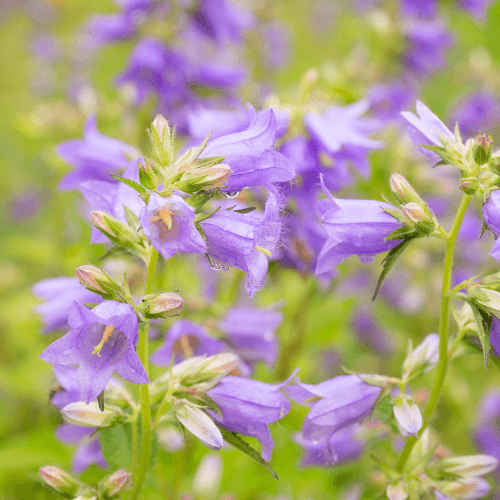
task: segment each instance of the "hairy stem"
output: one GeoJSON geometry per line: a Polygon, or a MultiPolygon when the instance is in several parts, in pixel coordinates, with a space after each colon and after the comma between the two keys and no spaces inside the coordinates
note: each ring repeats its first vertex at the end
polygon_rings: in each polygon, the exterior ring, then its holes
{"type": "MultiPolygon", "coordinates": [[[[454,249],[459,230],[468,207],[471,197],[468,195],[464,195],[461,202],[451,229],[448,235],[445,254],[441,298],[439,325],[439,358],[436,376],[430,397],[424,412],[424,424],[421,429],[419,435],[420,436],[432,418],[438,403],[444,383],[448,364],[448,343],[451,289],[451,283],[454,249]]],[[[411,436],[407,441],[397,464],[397,471],[402,472],[413,448],[419,437],[411,436]]]]}
{"type": "MultiPolygon", "coordinates": [[[[152,435],[151,424],[151,414],[149,390],[148,384],[143,384],[140,388],[141,411],[142,421],[142,436],[141,449],[137,473],[134,477],[134,485],[130,499],[137,500],[139,496],[145,478],[149,463],[151,450],[151,439],[152,435]]],[[[148,345],[149,323],[148,320],[143,330],[139,332],[138,355],[149,377],[148,345]]],[[[147,271],[147,281],[145,295],[150,294],[153,288],[154,278],[158,257],[158,252],[152,248],[147,271]]]]}

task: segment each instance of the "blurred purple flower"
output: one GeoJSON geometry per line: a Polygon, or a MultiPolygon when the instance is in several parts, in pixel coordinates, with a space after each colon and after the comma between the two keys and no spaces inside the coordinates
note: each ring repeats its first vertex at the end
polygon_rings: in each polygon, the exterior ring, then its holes
{"type": "Polygon", "coordinates": [[[227,376],[213,388],[207,391],[207,395],[217,404],[222,414],[222,418],[218,413],[208,410],[213,419],[227,429],[240,434],[255,437],[262,445],[262,458],[266,461],[270,460],[273,443],[268,425],[284,417],[290,410],[290,402],[279,391],[288,381],[278,385],[271,385],[257,381],[239,377],[227,376]]]}
{"type": "Polygon", "coordinates": [[[228,342],[233,346],[238,355],[246,362],[252,364],[260,361],[264,361],[270,366],[276,362],[278,346],[276,336],[274,332],[280,325],[283,320],[283,313],[270,309],[263,309],[244,307],[236,307],[229,310],[226,315],[218,324],[218,328],[226,334],[228,342]]]}
{"type": "Polygon", "coordinates": [[[437,0],[401,0],[401,12],[404,17],[415,17],[421,19],[432,19],[437,12],[438,2],[437,0]]]}
{"type": "MultiPolygon", "coordinates": [[[[485,204],[483,205],[482,212],[484,220],[488,227],[496,238],[500,235],[500,191],[493,191],[489,196],[485,204]]],[[[493,249],[490,255],[500,260],[500,239],[496,239],[493,249]]]]}
{"type": "Polygon", "coordinates": [[[35,37],[31,42],[31,49],[34,54],[37,58],[42,60],[49,64],[57,61],[62,54],[62,50],[61,45],[58,39],[55,35],[51,34],[44,34],[35,37]]]}
{"type": "Polygon", "coordinates": [[[287,386],[286,392],[294,401],[312,407],[304,421],[302,434],[305,440],[320,440],[332,434],[353,424],[358,423],[370,416],[382,389],[363,382],[357,375],[342,375],[316,385],[304,384],[295,378],[296,385],[287,386]]]}
{"type": "Polygon", "coordinates": [[[500,103],[494,95],[486,91],[480,91],[467,95],[454,109],[451,113],[450,123],[454,123],[458,122],[461,133],[464,135],[464,139],[476,136],[480,130],[489,133],[497,124],[497,118],[500,113],[500,103]]]}
{"type": "Polygon", "coordinates": [[[464,10],[470,14],[473,18],[479,21],[486,21],[486,13],[488,8],[492,2],[492,0],[458,0],[458,7],[464,10]]]}
{"type": "Polygon", "coordinates": [[[292,42],[293,36],[287,24],[279,20],[275,20],[262,25],[260,28],[260,32],[262,43],[262,52],[264,63],[268,66],[278,70],[282,70],[290,64],[292,53],[292,42]]]}
{"type": "Polygon", "coordinates": [[[153,246],[164,258],[168,259],[178,252],[197,253],[206,253],[206,245],[194,224],[195,214],[193,208],[180,197],[175,194],[165,198],[153,193],[150,198],[147,206],[143,208],[140,214],[141,225],[144,233],[153,246]]]}
{"type": "Polygon", "coordinates": [[[45,326],[43,332],[49,333],[66,326],[68,322],[68,315],[73,302],[86,303],[99,303],[103,300],[101,296],[88,290],[80,283],[76,277],[58,277],[43,280],[35,284],[32,288],[32,293],[39,298],[46,300],[46,303],[35,306],[35,311],[42,315],[42,321],[45,326]]]}
{"type": "Polygon", "coordinates": [[[375,85],[370,88],[368,99],[371,113],[374,117],[382,122],[397,121],[401,120],[400,113],[412,103],[414,98],[414,93],[408,85],[397,81],[391,82],[392,83],[375,85]]]}
{"type": "Polygon", "coordinates": [[[352,329],[356,335],[359,342],[365,345],[372,350],[384,353],[390,353],[393,349],[393,345],[390,338],[380,327],[376,321],[372,311],[366,307],[359,307],[352,318],[352,329]]]}
{"type": "Polygon", "coordinates": [[[406,39],[406,49],[402,56],[403,63],[409,71],[421,77],[425,77],[438,70],[446,66],[446,59],[443,53],[455,44],[455,38],[440,20],[435,19],[431,21],[413,20],[407,22],[405,31],[406,39]]]}
{"type": "Polygon", "coordinates": [[[166,334],[163,344],[151,355],[151,362],[159,366],[169,366],[175,353],[174,363],[178,363],[189,356],[200,356],[205,355],[209,356],[217,354],[225,350],[226,346],[222,341],[209,336],[202,327],[187,320],[177,320],[171,327],[166,334]],[[185,352],[187,348],[191,352],[185,352]]]}
{"type": "Polygon", "coordinates": [[[69,366],[78,365],[78,388],[82,399],[88,404],[102,392],[114,372],[118,373],[122,378],[136,384],[143,384],[148,382],[148,378],[134,347],[138,340],[138,323],[137,316],[132,307],[127,304],[110,301],[104,301],[92,310],[75,302],[69,313],[68,321],[71,331],[63,337],[51,344],[39,357],[50,364],[69,366]]]}
{"type": "MultiPolygon", "coordinates": [[[[483,397],[477,410],[477,421],[474,435],[474,439],[481,452],[492,456],[500,460],[500,391],[498,390],[489,390],[483,397]]],[[[500,472],[497,468],[495,473],[498,479],[500,472]]]]}
{"type": "Polygon", "coordinates": [[[45,201],[45,197],[43,193],[35,188],[33,187],[25,191],[18,192],[9,200],[10,204],[10,209],[11,219],[16,222],[31,218],[40,211],[45,201]]]}
{"type": "Polygon", "coordinates": [[[59,189],[64,190],[75,189],[81,183],[88,180],[104,180],[109,181],[109,174],[124,169],[130,161],[130,157],[137,157],[138,155],[134,148],[118,140],[110,138],[98,132],[95,116],[90,116],[84,125],[84,139],[75,139],[63,142],[57,148],[57,152],[60,157],[72,166],[74,170],[65,176],[59,184],[59,189]]]}

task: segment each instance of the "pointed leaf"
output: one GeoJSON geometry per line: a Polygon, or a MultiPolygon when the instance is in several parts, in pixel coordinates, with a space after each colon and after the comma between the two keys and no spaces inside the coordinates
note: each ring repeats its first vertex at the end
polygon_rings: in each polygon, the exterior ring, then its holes
{"type": "Polygon", "coordinates": [[[105,407],[104,404],[104,390],[97,396],[97,400],[99,407],[99,409],[102,411],[100,412],[104,412],[105,407]]]}
{"type": "Polygon", "coordinates": [[[245,208],[236,210],[233,211],[235,212],[243,214],[249,213],[257,209],[255,208],[257,207],[249,207],[245,208]]]}
{"type": "Polygon", "coordinates": [[[117,180],[127,185],[132,188],[136,191],[141,194],[148,194],[149,192],[141,185],[129,179],[124,178],[115,174],[109,174],[112,178],[117,180]]]}
{"type": "Polygon", "coordinates": [[[277,475],[273,468],[266,462],[262,458],[260,454],[253,448],[249,444],[242,440],[240,436],[235,433],[228,431],[223,427],[218,425],[224,440],[250,457],[266,468],[275,479],[279,479],[277,475]]]}
{"type": "MultiPolygon", "coordinates": [[[[473,301],[468,301],[469,305],[470,305],[473,312],[476,323],[478,327],[478,334],[481,345],[483,352],[483,356],[484,360],[485,368],[488,369],[488,363],[489,355],[491,348],[489,337],[489,327],[487,331],[484,319],[484,312],[481,311],[473,301]]],[[[489,320],[491,326],[491,316],[489,320]]]]}

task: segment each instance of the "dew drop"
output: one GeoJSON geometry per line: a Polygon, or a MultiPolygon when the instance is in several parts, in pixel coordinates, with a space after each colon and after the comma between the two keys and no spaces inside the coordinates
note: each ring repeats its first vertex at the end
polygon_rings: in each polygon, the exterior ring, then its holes
{"type": "Polygon", "coordinates": [[[212,260],[211,263],[211,268],[214,270],[222,270],[221,265],[218,261],[212,260]]]}
{"type": "Polygon", "coordinates": [[[272,341],[274,338],[274,333],[269,331],[264,333],[264,340],[268,341],[272,341]]]}
{"type": "Polygon", "coordinates": [[[240,193],[240,191],[229,191],[231,192],[226,192],[225,195],[228,198],[236,198],[240,193]]]}
{"type": "Polygon", "coordinates": [[[229,271],[231,269],[230,266],[226,265],[222,265],[221,268],[224,271],[229,271]]]}

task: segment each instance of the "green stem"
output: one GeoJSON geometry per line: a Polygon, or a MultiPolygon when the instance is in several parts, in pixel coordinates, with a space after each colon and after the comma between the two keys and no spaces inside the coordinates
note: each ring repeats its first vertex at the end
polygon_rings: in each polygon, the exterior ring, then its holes
{"type": "MultiPolygon", "coordinates": [[[[149,390],[148,384],[143,384],[140,388],[141,411],[142,421],[142,438],[138,469],[137,473],[134,478],[134,485],[130,500],[137,500],[143,485],[150,459],[152,437],[151,422],[151,414],[149,390]]],[[[148,346],[149,322],[148,320],[144,328],[139,333],[138,354],[148,376],[149,376],[148,346]]],[[[149,295],[152,291],[156,266],[158,258],[158,252],[152,248],[147,271],[147,281],[145,295],[149,295]]]]}
{"type": "MultiPolygon", "coordinates": [[[[427,426],[433,415],[439,400],[445,379],[448,363],[448,341],[449,325],[451,290],[451,283],[454,249],[459,230],[468,207],[471,197],[464,194],[447,240],[444,264],[439,324],[439,358],[436,376],[429,400],[424,412],[424,424],[421,429],[419,435],[420,436],[427,426]]],[[[411,436],[407,441],[397,464],[397,471],[402,472],[413,448],[419,437],[411,436]]]]}

